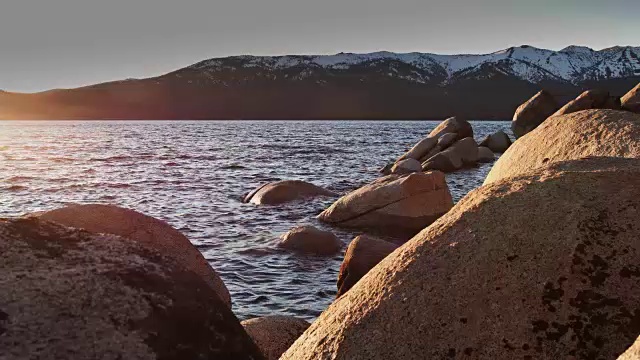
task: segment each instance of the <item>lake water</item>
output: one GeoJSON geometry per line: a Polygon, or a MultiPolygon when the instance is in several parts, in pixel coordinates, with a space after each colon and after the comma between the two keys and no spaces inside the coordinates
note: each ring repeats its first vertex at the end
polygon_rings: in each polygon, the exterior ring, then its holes
{"type": "MultiPolygon", "coordinates": [[[[221,276],[231,292],[234,312],[241,319],[267,315],[292,315],[312,320],[330,304],[336,293],[336,280],[342,256],[327,258],[295,255],[278,249],[275,245],[279,236],[296,225],[311,224],[334,231],[346,245],[357,233],[328,228],[313,218],[336,199],[327,198],[275,206],[260,207],[240,202],[243,195],[264,183],[284,179],[306,180],[343,194],[379,177],[378,169],[399,156],[439,123],[430,121],[340,121],[328,122],[258,121],[142,122],[70,121],[48,122],[0,121],[0,216],[6,217],[59,207],[69,203],[112,203],[131,208],[166,221],[187,235],[221,276]]],[[[484,164],[479,167],[448,175],[448,184],[456,201],[483,182],[492,164],[484,164]]],[[[478,140],[500,129],[508,131],[510,122],[472,122],[478,140]]]]}

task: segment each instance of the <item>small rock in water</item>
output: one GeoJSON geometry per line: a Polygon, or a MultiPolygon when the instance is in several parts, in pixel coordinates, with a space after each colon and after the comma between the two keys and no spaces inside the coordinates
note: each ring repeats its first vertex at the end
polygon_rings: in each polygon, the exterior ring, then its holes
{"type": "Polygon", "coordinates": [[[251,192],[245,197],[244,202],[249,202],[258,205],[276,205],[297,200],[321,196],[335,196],[336,194],[313,184],[307,182],[295,180],[287,180],[266,184],[251,192]]]}
{"type": "Polygon", "coordinates": [[[333,255],[339,252],[343,245],[333,233],[321,230],[309,225],[294,228],[282,236],[279,247],[298,252],[320,255],[333,255]]]}

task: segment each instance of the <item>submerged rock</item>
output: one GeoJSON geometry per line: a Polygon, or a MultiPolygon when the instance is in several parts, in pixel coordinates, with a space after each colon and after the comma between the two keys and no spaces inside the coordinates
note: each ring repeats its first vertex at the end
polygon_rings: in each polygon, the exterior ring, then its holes
{"type": "Polygon", "coordinates": [[[398,247],[396,244],[365,235],[360,235],[353,240],[349,245],[343,260],[338,277],[337,284],[338,291],[336,297],[338,298],[344,294],[375,266],[398,247]]]}
{"type": "Polygon", "coordinates": [[[497,153],[503,153],[510,147],[512,143],[508,135],[501,130],[495,133],[488,136],[478,145],[489,148],[492,152],[497,153]]]}
{"type": "Polygon", "coordinates": [[[552,165],[555,167],[482,187],[470,193],[443,217],[386,258],[324,312],[284,355],[281,359],[434,359],[457,358],[493,359],[614,359],[631,345],[640,333],[640,241],[640,224],[638,220],[640,205],[640,162],[627,159],[590,159],[552,165]]]}
{"type": "Polygon", "coordinates": [[[553,96],[548,92],[543,89],[519,107],[515,112],[511,126],[513,132],[516,138],[520,138],[536,128],[550,116],[556,112],[560,107],[553,96]]]}
{"type": "Polygon", "coordinates": [[[289,316],[266,316],[242,321],[242,325],[246,331],[260,349],[266,360],[278,360],[281,356],[310,325],[307,321],[289,316]]]}
{"type": "Polygon", "coordinates": [[[443,173],[436,171],[425,173],[416,173],[405,176],[390,175],[379,179],[342,197],[318,216],[319,220],[332,224],[346,227],[357,228],[401,237],[412,236],[452,208],[453,202],[443,173]]]}
{"type": "Polygon", "coordinates": [[[297,200],[321,196],[335,196],[336,194],[313,184],[307,182],[295,180],[287,180],[267,184],[251,192],[245,197],[244,202],[251,203],[258,205],[276,205],[297,200]]]}
{"type": "Polygon", "coordinates": [[[59,223],[66,226],[85,229],[94,233],[103,233],[121,236],[139,243],[173,258],[186,268],[201,276],[206,283],[214,290],[227,305],[231,307],[230,293],[219,276],[211,267],[203,256],[184,235],[165,222],[132,210],[112,205],[90,204],[88,205],[73,205],[58,209],[34,214],[42,219],[59,223]]]}
{"type": "Polygon", "coordinates": [[[229,308],[200,276],[160,250],[154,250],[138,242],[108,234],[96,234],[31,217],[11,220],[0,220],[0,317],[0,357],[4,359],[160,359],[260,359],[262,356],[229,308]]]}
{"type": "Polygon", "coordinates": [[[631,112],[640,113],[640,83],[637,85],[625,95],[621,98],[621,105],[623,109],[631,112]]]}
{"type": "Polygon", "coordinates": [[[610,96],[609,92],[601,90],[589,90],[584,92],[575,99],[571,101],[558,110],[553,116],[558,116],[565,115],[584,110],[595,109],[606,109],[621,110],[621,102],[619,97],[614,97],[610,96]]]}
{"type": "Polygon", "coordinates": [[[588,110],[561,116],[555,116],[550,118],[526,137],[518,140],[500,158],[495,164],[488,175],[484,183],[487,184],[508,177],[518,176],[539,167],[544,167],[553,162],[576,159],[588,156],[603,156],[640,157],[640,115],[624,111],[604,110],[588,110]]]}
{"type": "Polygon", "coordinates": [[[397,174],[399,175],[413,173],[422,171],[422,167],[419,161],[412,158],[402,160],[398,162],[392,167],[391,172],[393,174],[397,174]]]}
{"type": "Polygon", "coordinates": [[[299,226],[292,229],[282,236],[279,247],[294,251],[319,255],[333,255],[340,251],[343,244],[334,234],[328,231],[324,231],[311,226],[299,226]]]}

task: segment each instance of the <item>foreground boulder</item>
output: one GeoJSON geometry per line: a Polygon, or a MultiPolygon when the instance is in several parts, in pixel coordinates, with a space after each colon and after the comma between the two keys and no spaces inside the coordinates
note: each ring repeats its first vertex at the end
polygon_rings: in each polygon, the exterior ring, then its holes
{"type": "Polygon", "coordinates": [[[261,354],[228,307],[202,278],[159,250],[153,250],[139,243],[113,235],[91,233],[35,218],[0,220],[0,313],[0,359],[171,359],[175,360],[202,359],[261,359],[261,354]]]}
{"type": "Polygon", "coordinates": [[[624,110],[631,111],[636,113],[640,113],[640,83],[637,85],[625,95],[621,98],[621,105],[624,110]]]}
{"type": "Polygon", "coordinates": [[[473,129],[470,123],[463,119],[455,117],[451,117],[441,122],[435,129],[431,131],[428,137],[437,139],[444,135],[448,133],[455,133],[458,140],[468,137],[473,137],[473,129]]]}
{"type": "Polygon", "coordinates": [[[640,115],[628,112],[608,110],[588,110],[561,116],[555,116],[550,118],[526,137],[518,140],[509,149],[495,164],[485,180],[486,184],[508,177],[518,176],[539,167],[547,166],[552,162],[576,159],[588,156],[603,156],[640,157],[640,115]]]}
{"type": "Polygon", "coordinates": [[[444,214],[452,207],[453,203],[443,172],[432,171],[427,173],[416,173],[405,176],[390,175],[379,179],[342,197],[318,216],[319,220],[336,225],[402,237],[412,236],[444,214]]]}
{"type": "Polygon", "coordinates": [[[310,325],[307,321],[289,316],[267,316],[246,320],[241,323],[246,331],[260,349],[266,360],[278,360],[280,357],[310,325]]]}
{"type": "Polygon", "coordinates": [[[333,255],[340,251],[342,243],[334,234],[328,231],[324,231],[311,226],[300,226],[294,228],[282,236],[279,247],[298,252],[320,255],[333,255]]]}
{"type": "Polygon", "coordinates": [[[402,160],[394,164],[391,169],[391,173],[400,175],[412,173],[416,172],[420,172],[422,169],[421,163],[417,160],[412,158],[408,159],[402,160]]]}
{"type": "Polygon", "coordinates": [[[349,245],[343,260],[338,277],[337,284],[338,291],[336,297],[338,298],[344,294],[375,266],[398,247],[396,244],[364,235],[360,235],[353,240],[349,245]]]}
{"type": "Polygon", "coordinates": [[[423,171],[436,170],[444,172],[452,172],[460,169],[465,166],[472,166],[476,164],[478,160],[478,145],[473,138],[468,137],[458,141],[443,151],[438,153],[425,161],[422,165],[423,171]]]}
{"type": "Polygon", "coordinates": [[[488,136],[478,145],[483,146],[489,148],[492,152],[499,153],[503,153],[510,147],[512,143],[508,135],[501,130],[495,133],[488,136]]]}
{"type": "Polygon", "coordinates": [[[558,110],[553,116],[561,116],[584,110],[595,109],[606,109],[621,110],[621,102],[619,97],[610,96],[609,92],[601,90],[589,90],[584,92],[575,99],[571,101],[558,110]]]}
{"type": "Polygon", "coordinates": [[[59,223],[66,226],[85,229],[94,233],[103,233],[121,236],[139,243],[173,258],[186,268],[201,276],[206,283],[212,288],[230,308],[231,300],[229,292],[224,283],[202,255],[183,234],[165,222],[132,210],[112,205],[90,204],[88,205],[73,205],[62,208],[40,213],[34,215],[42,219],[59,223]]]}
{"type": "Polygon", "coordinates": [[[321,196],[335,196],[336,194],[313,184],[307,182],[295,180],[287,180],[267,184],[251,192],[245,197],[244,202],[251,203],[258,205],[276,205],[297,200],[321,196]]]}
{"type": "Polygon", "coordinates": [[[640,333],[640,221],[640,165],[636,159],[594,159],[557,164],[552,168],[482,187],[470,193],[443,217],[379,263],[347,293],[333,303],[289,349],[281,359],[444,359],[448,358],[501,359],[614,359],[628,348],[640,333]]]}
{"type": "Polygon", "coordinates": [[[515,112],[511,126],[513,132],[516,138],[519,138],[525,135],[534,129],[559,109],[559,106],[555,99],[551,94],[544,90],[542,90],[535,95],[530,99],[519,107],[515,112]]]}

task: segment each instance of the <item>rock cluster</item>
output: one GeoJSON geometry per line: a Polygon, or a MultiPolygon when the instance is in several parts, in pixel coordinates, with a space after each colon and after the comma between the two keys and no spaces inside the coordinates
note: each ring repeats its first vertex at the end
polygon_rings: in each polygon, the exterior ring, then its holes
{"type": "Polygon", "coordinates": [[[553,116],[561,116],[585,110],[596,109],[625,110],[633,112],[640,113],[640,84],[639,84],[621,98],[617,96],[612,95],[607,91],[597,89],[585,91],[576,98],[560,108],[556,100],[549,92],[542,90],[518,108],[515,113],[512,123],[512,130],[516,137],[519,138],[534,130],[547,119],[553,116]]]}
{"type": "Polygon", "coordinates": [[[507,359],[523,358],[538,359],[614,359],[627,350],[640,334],[640,244],[637,240],[640,235],[640,160],[620,158],[591,158],[551,164],[517,177],[500,180],[471,192],[448,213],[384,259],[347,292],[334,302],[288,350],[281,359],[441,359],[446,358],[507,359]]]}
{"type": "Polygon", "coordinates": [[[526,173],[536,168],[547,166],[553,162],[578,159],[589,156],[640,157],[640,114],[623,111],[605,110],[587,110],[560,116],[554,116],[548,119],[531,133],[515,142],[507,152],[496,162],[486,179],[485,184],[526,173]]]}

